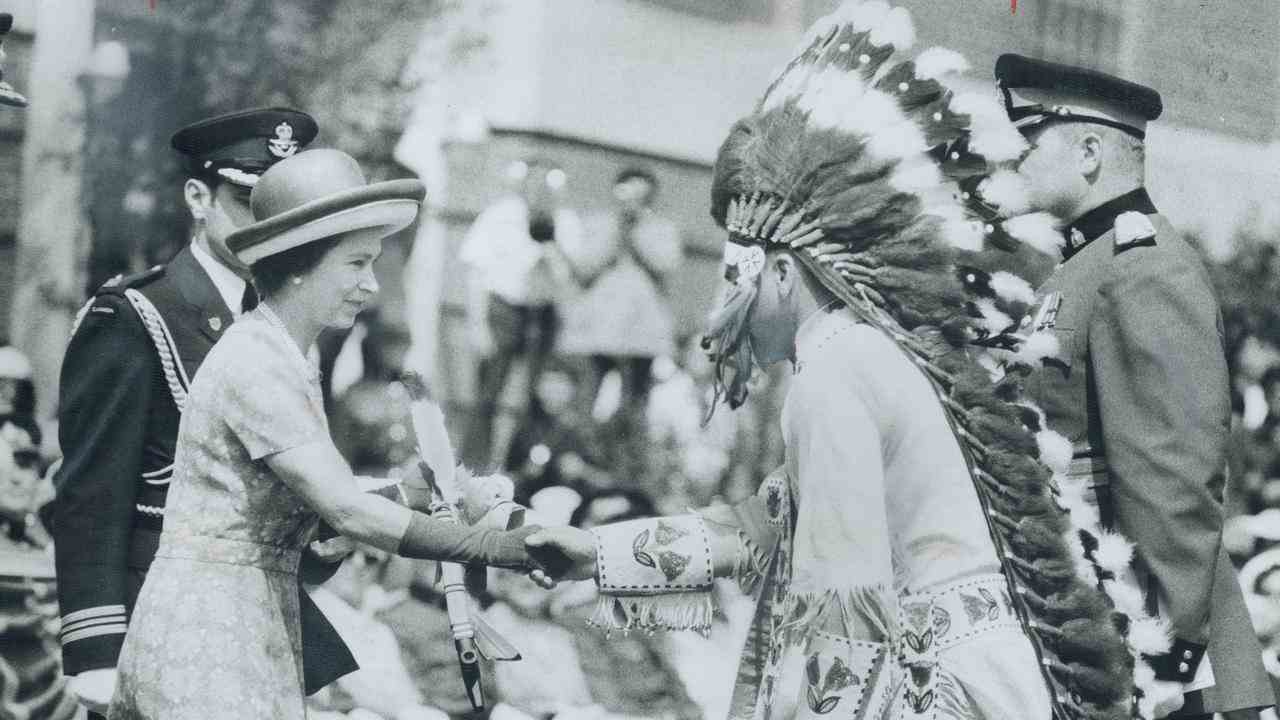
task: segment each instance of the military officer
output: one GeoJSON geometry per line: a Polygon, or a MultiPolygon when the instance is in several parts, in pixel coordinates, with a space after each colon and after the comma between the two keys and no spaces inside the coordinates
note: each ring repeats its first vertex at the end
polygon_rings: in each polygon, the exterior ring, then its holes
{"type": "MultiPolygon", "coordinates": [[[[115,667],[132,608],[159,540],[181,413],[188,388],[207,352],[238,316],[257,302],[246,269],[225,246],[226,235],[252,220],[248,196],[259,175],[277,161],[295,154],[317,135],[317,123],[307,114],[287,108],[268,108],[223,115],[182,128],[172,136],[171,146],[189,162],[190,172],[182,191],[193,220],[193,240],[167,265],[108,281],[82,309],[64,359],[60,387],[60,440],[65,460],[55,479],[57,494],[51,515],[56,554],[63,660],[73,688],[90,710],[104,711],[115,686],[115,667]]],[[[355,668],[351,655],[304,592],[302,597],[305,668],[309,693],[355,668]]]]}
{"type": "Polygon", "coordinates": [[[1177,709],[1177,695],[1156,715],[1176,711],[1173,717],[1210,718],[1213,712],[1240,711],[1246,717],[1275,702],[1233,569],[1222,547],[1221,483],[1225,465],[1230,407],[1220,312],[1203,261],[1158,212],[1144,185],[1145,127],[1162,112],[1162,99],[1155,90],[1099,72],[1006,54],[997,60],[996,75],[1009,114],[1032,145],[1017,169],[1029,184],[1031,209],[1047,211],[1068,222],[1062,261],[1040,290],[1042,323],[1053,327],[1061,344],[1061,358],[1029,380],[1028,391],[1046,413],[1050,426],[1073,441],[1073,473],[1091,474],[1103,521],[1135,544],[1136,571],[1153,607],[1168,621],[1175,636],[1170,654],[1150,659],[1158,678],[1183,684],[1182,708],[1177,709]]]}

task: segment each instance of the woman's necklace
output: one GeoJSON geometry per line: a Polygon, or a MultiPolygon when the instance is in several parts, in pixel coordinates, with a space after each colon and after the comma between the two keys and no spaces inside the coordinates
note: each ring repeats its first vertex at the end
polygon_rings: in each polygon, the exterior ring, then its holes
{"type": "Polygon", "coordinates": [[[268,324],[284,335],[287,340],[287,344],[293,349],[293,353],[296,359],[300,360],[310,375],[315,378],[319,378],[319,367],[311,361],[294,340],[287,328],[276,312],[270,307],[265,300],[258,304],[256,311],[260,312],[268,324]]]}

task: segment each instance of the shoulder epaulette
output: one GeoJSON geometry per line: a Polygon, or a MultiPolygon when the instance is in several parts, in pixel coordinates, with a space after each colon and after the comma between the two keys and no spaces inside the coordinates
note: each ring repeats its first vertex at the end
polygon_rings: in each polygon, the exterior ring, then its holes
{"type": "Polygon", "coordinates": [[[108,280],[95,291],[94,295],[113,294],[123,294],[125,290],[141,288],[162,277],[165,271],[165,265],[157,265],[143,271],[128,275],[119,274],[108,280]]]}
{"type": "Polygon", "coordinates": [[[1136,247],[1155,245],[1157,230],[1146,215],[1137,211],[1130,211],[1121,214],[1116,217],[1114,225],[1115,233],[1115,247],[1117,253],[1136,247]]]}
{"type": "Polygon", "coordinates": [[[77,313],[73,321],[71,332],[72,337],[86,318],[91,315],[114,319],[117,315],[117,308],[124,302],[126,290],[143,287],[162,277],[165,271],[165,265],[156,265],[146,270],[128,275],[118,274],[104,282],[97,290],[96,289],[77,313]]]}

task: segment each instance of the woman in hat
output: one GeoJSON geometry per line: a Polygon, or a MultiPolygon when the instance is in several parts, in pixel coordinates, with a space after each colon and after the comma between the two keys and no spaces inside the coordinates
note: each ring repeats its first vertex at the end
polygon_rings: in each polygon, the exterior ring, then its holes
{"type": "Polygon", "coordinates": [[[425,191],[416,179],[366,184],[356,161],[339,151],[307,150],[277,164],[262,176],[250,197],[255,222],[228,237],[228,246],[251,270],[263,301],[228,330],[207,357],[188,395],[181,423],[163,533],[120,657],[118,683],[110,718],[239,718],[304,719],[296,570],[300,552],[321,517],[345,536],[400,555],[526,569],[529,565],[521,531],[498,532],[448,525],[385,498],[398,491],[364,493],[329,437],[317,371],[307,352],[324,328],[348,328],[379,287],[372,270],[384,237],[413,221],[425,191]]]}

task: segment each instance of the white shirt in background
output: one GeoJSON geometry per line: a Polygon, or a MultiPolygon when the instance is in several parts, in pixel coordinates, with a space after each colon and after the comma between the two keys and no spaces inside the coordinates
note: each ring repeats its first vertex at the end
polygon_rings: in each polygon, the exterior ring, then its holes
{"type": "MultiPolygon", "coordinates": [[[[569,279],[566,275],[567,269],[554,262],[548,253],[549,243],[539,243],[530,236],[528,206],[520,196],[510,195],[499,199],[482,211],[466,234],[460,249],[460,260],[470,269],[478,273],[491,293],[514,305],[527,306],[546,304],[555,301],[569,279]]],[[[577,214],[569,208],[554,210],[555,242],[563,248],[577,249],[581,244],[582,224],[577,214]]]]}

